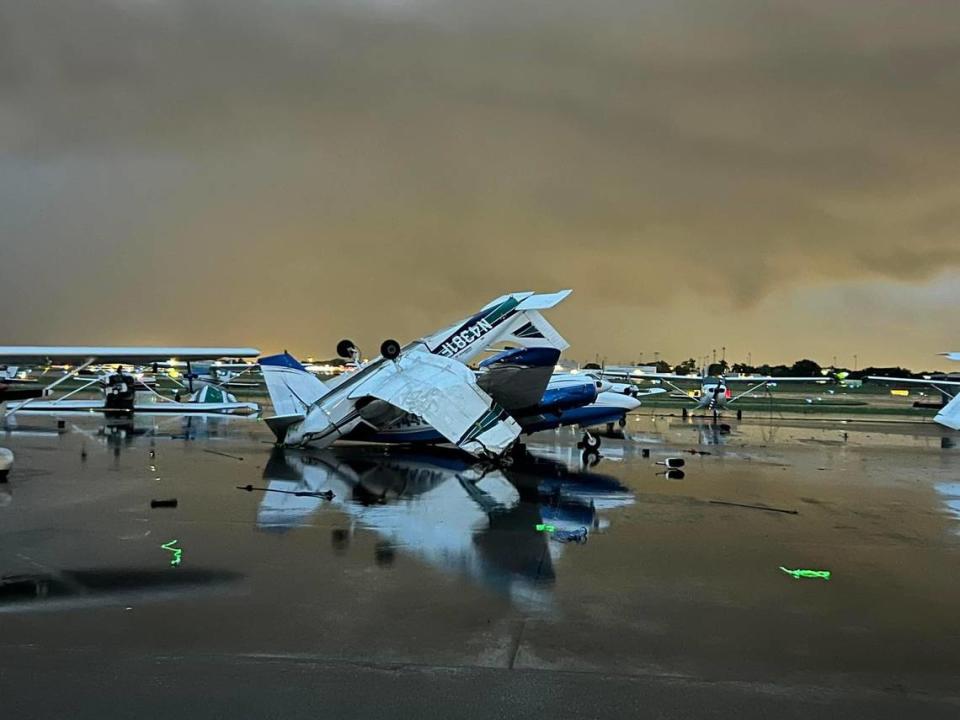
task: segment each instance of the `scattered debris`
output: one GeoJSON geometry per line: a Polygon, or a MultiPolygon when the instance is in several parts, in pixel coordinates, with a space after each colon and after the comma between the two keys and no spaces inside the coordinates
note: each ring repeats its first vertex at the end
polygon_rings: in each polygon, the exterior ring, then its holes
{"type": "Polygon", "coordinates": [[[0,448],[0,483],[6,482],[9,473],[12,468],[14,460],[14,456],[13,452],[6,448],[0,448]]]}
{"type": "Polygon", "coordinates": [[[173,547],[179,540],[175,539],[161,545],[161,548],[173,553],[169,564],[172,566],[177,566],[181,563],[182,549],[173,547]]]}
{"type": "Polygon", "coordinates": [[[259,487],[255,487],[249,484],[245,486],[236,486],[236,489],[243,490],[249,492],[256,491],[277,493],[293,495],[299,497],[316,497],[330,501],[336,497],[333,491],[329,490],[321,492],[309,491],[290,491],[259,487]]]}
{"type": "Polygon", "coordinates": [[[710,500],[710,504],[716,504],[763,510],[788,514],[799,514],[800,511],[788,509],[778,508],[762,505],[745,504],[727,501],[710,500]]]}
{"type": "Polygon", "coordinates": [[[207,453],[218,455],[241,461],[245,459],[242,457],[219,451],[210,449],[204,449],[203,451],[207,453]]]}
{"type": "Polygon", "coordinates": [[[804,578],[830,580],[831,575],[831,571],[802,569],[790,570],[780,565],[779,569],[797,579],[804,578]]]}
{"type": "Polygon", "coordinates": [[[708,451],[699,450],[690,448],[687,452],[692,455],[712,455],[712,453],[708,451]]]}
{"type": "Polygon", "coordinates": [[[663,461],[659,461],[655,464],[659,465],[664,466],[670,469],[677,469],[681,468],[685,466],[685,460],[681,458],[667,458],[663,461]]]}
{"type": "Polygon", "coordinates": [[[551,539],[565,543],[574,542],[580,544],[586,544],[589,532],[586,527],[582,527],[576,530],[555,530],[551,536],[551,539]]]}
{"type": "Polygon", "coordinates": [[[155,508],[176,508],[178,505],[178,500],[175,498],[171,499],[167,499],[159,500],[155,499],[151,501],[150,505],[152,509],[155,508]]]}

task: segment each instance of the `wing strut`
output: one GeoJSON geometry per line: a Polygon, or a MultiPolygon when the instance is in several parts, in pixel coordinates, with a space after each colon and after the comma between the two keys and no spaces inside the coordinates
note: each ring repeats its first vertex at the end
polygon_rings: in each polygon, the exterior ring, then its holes
{"type": "MultiPolygon", "coordinates": [[[[90,356],[82,364],[76,367],[54,382],[43,389],[42,397],[47,397],[52,389],[69,379],[75,376],[84,370],[96,361],[96,357],[90,356]]],[[[5,418],[11,416],[16,412],[23,409],[35,398],[29,398],[13,409],[8,411],[4,416],[5,418]]]]}

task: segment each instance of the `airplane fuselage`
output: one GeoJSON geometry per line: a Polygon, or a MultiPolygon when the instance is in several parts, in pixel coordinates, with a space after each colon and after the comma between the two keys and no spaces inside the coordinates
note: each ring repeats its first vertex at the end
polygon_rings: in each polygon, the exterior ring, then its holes
{"type": "Polygon", "coordinates": [[[723,382],[712,381],[708,379],[701,386],[701,396],[698,400],[697,409],[701,409],[718,411],[727,407],[728,402],[731,398],[731,394],[729,389],[723,382]]]}

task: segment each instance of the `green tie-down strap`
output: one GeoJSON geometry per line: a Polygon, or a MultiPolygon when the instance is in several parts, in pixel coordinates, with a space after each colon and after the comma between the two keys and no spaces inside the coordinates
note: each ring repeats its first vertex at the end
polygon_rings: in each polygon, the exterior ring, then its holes
{"type": "Polygon", "coordinates": [[[830,580],[831,575],[830,571],[822,570],[817,570],[801,569],[791,570],[781,566],[780,569],[784,572],[790,575],[795,579],[806,578],[830,580]]]}
{"type": "Polygon", "coordinates": [[[165,544],[161,545],[161,548],[169,551],[173,554],[170,560],[170,566],[177,566],[181,563],[182,549],[173,547],[178,541],[175,539],[165,544]]]}
{"type": "Polygon", "coordinates": [[[556,530],[555,526],[550,524],[537,524],[535,527],[538,532],[546,532],[551,533],[556,530]]]}

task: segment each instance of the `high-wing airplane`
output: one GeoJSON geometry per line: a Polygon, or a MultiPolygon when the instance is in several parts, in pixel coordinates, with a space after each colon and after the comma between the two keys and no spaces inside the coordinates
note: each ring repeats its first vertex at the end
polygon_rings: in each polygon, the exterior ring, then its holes
{"type": "MultiPolygon", "coordinates": [[[[500,341],[527,348],[536,345],[562,350],[568,346],[538,311],[552,308],[570,294],[569,290],[549,294],[525,292],[501,296],[475,314],[443,330],[401,347],[394,339],[382,343],[380,356],[325,384],[310,374],[286,352],[259,360],[276,415],[265,419],[280,443],[293,447],[326,447],[363,425],[377,430],[388,426],[408,413],[422,418],[448,441],[476,456],[499,456],[513,444],[521,430],[508,411],[481,388],[473,371],[465,364],[500,341]]],[[[358,358],[359,354],[352,342],[343,340],[338,346],[339,355],[358,358]]]]}
{"type": "Polygon", "coordinates": [[[0,365],[0,384],[8,385],[36,385],[38,381],[34,378],[29,377],[29,372],[17,366],[0,365]]]}
{"type": "Polygon", "coordinates": [[[124,371],[123,365],[134,367],[167,362],[172,358],[186,362],[189,374],[192,362],[225,358],[251,358],[259,356],[259,349],[244,347],[135,347],[89,346],[0,346],[0,362],[39,365],[63,364],[71,367],[66,373],[42,389],[42,397],[50,398],[55,388],[75,378],[93,365],[116,365],[117,369],[103,377],[97,375],[92,379],[84,379],[80,386],[61,396],[43,400],[28,399],[18,403],[8,403],[8,414],[23,411],[97,411],[121,413],[145,412],[190,413],[250,413],[259,411],[258,404],[237,402],[235,397],[213,385],[204,385],[185,402],[168,399],[152,390],[150,400],[146,403],[137,398],[135,377],[124,371]],[[69,399],[87,389],[102,389],[103,399],[69,399]]]}
{"type": "Polygon", "coordinates": [[[627,373],[620,370],[612,371],[608,369],[600,372],[604,378],[619,379],[627,381],[658,380],[671,387],[693,403],[695,408],[710,411],[716,419],[723,409],[760,389],[772,384],[806,382],[823,382],[825,378],[819,377],[730,376],[684,375],[668,373],[648,373],[637,370],[627,373]],[[675,383],[680,382],[700,382],[699,396],[691,396],[675,383]],[[746,384],[748,388],[734,394],[729,386],[740,383],[746,384]]]}
{"type": "MultiPolygon", "coordinates": [[[[897,378],[882,376],[867,376],[868,380],[892,383],[897,385],[904,384],[911,384],[927,386],[940,392],[944,399],[945,403],[934,418],[937,423],[954,430],[960,430],[960,381],[954,380],[930,378],[897,378]]],[[[940,354],[951,360],[960,362],[960,352],[946,352],[940,354]]]]}

